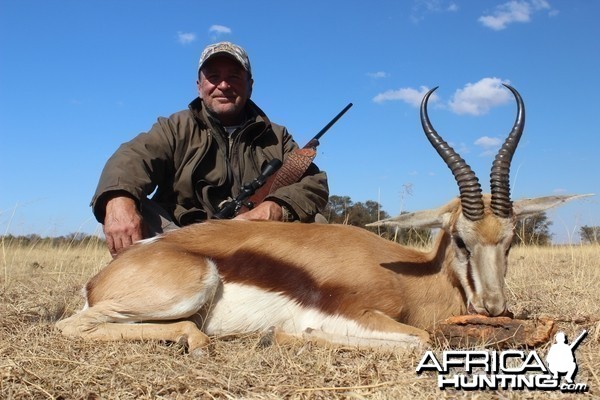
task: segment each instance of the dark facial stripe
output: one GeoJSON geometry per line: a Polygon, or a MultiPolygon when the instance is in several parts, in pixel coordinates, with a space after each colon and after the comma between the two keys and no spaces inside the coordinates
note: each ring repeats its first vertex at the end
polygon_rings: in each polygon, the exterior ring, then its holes
{"type": "Polygon", "coordinates": [[[472,267],[470,258],[469,257],[467,264],[467,279],[469,287],[473,293],[474,291],[475,293],[475,284],[472,271],[472,267]]]}

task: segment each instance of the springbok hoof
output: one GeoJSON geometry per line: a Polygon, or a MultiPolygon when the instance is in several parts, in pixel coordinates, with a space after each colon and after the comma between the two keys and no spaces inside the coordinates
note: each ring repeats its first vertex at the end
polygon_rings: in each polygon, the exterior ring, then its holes
{"type": "Polygon", "coordinates": [[[178,345],[183,347],[186,348],[188,347],[188,337],[187,335],[183,335],[178,338],[177,343],[178,345]]]}
{"type": "Polygon", "coordinates": [[[189,356],[192,358],[197,359],[203,359],[208,357],[209,356],[209,352],[207,348],[208,347],[200,347],[194,349],[189,352],[189,356]]]}
{"type": "Polygon", "coordinates": [[[258,345],[257,343],[257,348],[263,349],[269,347],[270,347],[276,342],[275,333],[275,327],[272,326],[265,331],[259,340],[258,345]]]}

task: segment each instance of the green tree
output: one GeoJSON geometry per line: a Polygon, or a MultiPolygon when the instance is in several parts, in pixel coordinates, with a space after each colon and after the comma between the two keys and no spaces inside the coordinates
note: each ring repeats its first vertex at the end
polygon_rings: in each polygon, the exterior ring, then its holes
{"type": "Polygon", "coordinates": [[[594,244],[600,244],[600,226],[582,226],[580,229],[580,238],[583,243],[594,244]]]}
{"type": "Polygon", "coordinates": [[[543,246],[551,244],[552,235],[549,228],[552,223],[547,217],[546,213],[542,213],[517,221],[515,229],[515,235],[513,239],[513,244],[534,245],[539,245],[543,246]]]}
{"type": "Polygon", "coordinates": [[[382,219],[389,218],[389,214],[383,210],[381,206],[378,202],[370,200],[354,203],[349,196],[340,196],[332,195],[323,213],[330,223],[337,223],[363,227],[367,224],[382,219]]]}
{"type": "Polygon", "coordinates": [[[382,209],[380,203],[370,200],[364,202],[359,202],[351,205],[347,210],[347,223],[356,226],[363,226],[381,219],[389,218],[389,214],[382,209]]]}
{"type": "Polygon", "coordinates": [[[322,214],[327,218],[330,223],[347,223],[346,219],[348,210],[353,204],[349,196],[339,196],[333,195],[329,197],[328,204],[322,214]]]}

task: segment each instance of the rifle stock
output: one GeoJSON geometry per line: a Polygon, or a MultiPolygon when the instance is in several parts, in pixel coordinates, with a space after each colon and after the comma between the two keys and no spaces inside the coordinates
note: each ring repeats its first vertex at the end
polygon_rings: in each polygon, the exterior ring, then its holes
{"type": "MultiPolygon", "coordinates": [[[[277,172],[269,176],[263,184],[255,190],[253,194],[248,196],[246,200],[239,204],[233,216],[248,211],[264,201],[267,196],[280,188],[299,181],[306,172],[309,167],[316,156],[316,148],[320,145],[319,140],[354,104],[350,103],[340,112],[324,127],[302,148],[296,149],[289,154],[277,172]]],[[[221,214],[222,209],[218,214],[221,214]]]]}

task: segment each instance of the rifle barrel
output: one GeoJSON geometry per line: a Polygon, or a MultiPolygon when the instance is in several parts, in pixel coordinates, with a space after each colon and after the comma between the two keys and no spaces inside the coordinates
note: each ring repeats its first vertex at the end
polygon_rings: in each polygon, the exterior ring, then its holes
{"type": "Polygon", "coordinates": [[[353,105],[354,104],[350,103],[339,113],[323,128],[315,135],[311,141],[314,140],[318,140],[340,119],[353,105]]]}
{"type": "Polygon", "coordinates": [[[585,330],[569,345],[571,349],[573,349],[577,347],[580,343],[587,335],[587,330],[585,330]]]}

